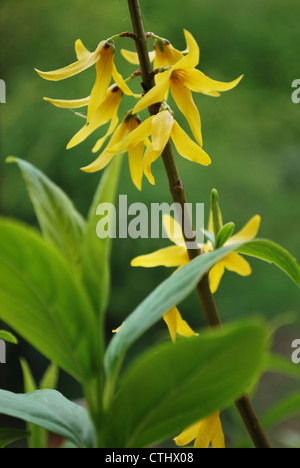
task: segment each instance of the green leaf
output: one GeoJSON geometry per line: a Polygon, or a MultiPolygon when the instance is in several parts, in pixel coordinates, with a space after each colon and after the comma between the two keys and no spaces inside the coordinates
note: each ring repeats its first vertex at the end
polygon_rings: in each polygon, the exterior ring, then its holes
{"type": "Polygon", "coordinates": [[[300,366],[296,365],[289,359],[284,356],[276,354],[272,354],[267,357],[266,364],[266,371],[272,373],[278,373],[297,380],[300,380],[300,366]]]}
{"type": "Polygon", "coordinates": [[[84,382],[92,377],[100,366],[97,348],[97,332],[92,307],[82,286],[71,270],[69,265],[54,246],[49,245],[39,234],[25,226],[10,220],[0,219],[0,318],[15,330],[44,355],[80,381],[84,382]]]}
{"type": "Polygon", "coordinates": [[[27,437],[30,435],[28,432],[22,430],[12,429],[0,429],[0,448],[3,448],[17,441],[27,437]]]}
{"type": "Polygon", "coordinates": [[[86,229],[82,242],[82,277],[96,310],[100,310],[100,315],[104,313],[108,301],[110,285],[110,264],[111,240],[108,236],[105,240],[98,238],[96,231],[99,216],[97,216],[97,207],[101,204],[107,203],[114,204],[115,202],[122,160],[119,156],[113,160],[103,174],[90,209],[87,222],[86,229]]]}
{"type": "Polygon", "coordinates": [[[45,238],[56,246],[68,259],[77,269],[80,260],[81,244],[85,226],[85,222],[74,206],[72,202],[65,193],[39,170],[29,163],[21,159],[10,157],[6,160],[11,163],[16,163],[21,170],[42,231],[45,238]]]}
{"type": "Polygon", "coordinates": [[[246,391],[250,384],[254,384],[262,367],[267,340],[267,330],[259,323],[244,323],[219,330],[207,331],[198,336],[180,340],[174,344],[170,343],[158,346],[145,353],[126,371],[111,407],[106,426],[110,436],[107,446],[132,448],[152,445],[175,436],[190,425],[229,406],[246,391]]]}
{"type": "Polygon", "coordinates": [[[37,390],[37,386],[28,364],[26,360],[22,358],[20,361],[23,375],[24,385],[24,389],[25,393],[29,393],[37,390]]]}
{"type": "MultiPolygon", "coordinates": [[[[47,445],[47,434],[45,429],[30,423],[27,423],[27,431],[31,434],[28,440],[28,448],[32,449],[35,448],[44,449],[47,445]]],[[[30,393],[36,391],[37,389],[36,383],[31,372],[29,365],[25,359],[20,359],[21,366],[23,375],[24,385],[24,389],[26,393],[30,393]]]]}
{"type": "Polygon", "coordinates": [[[232,235],[235,228],[235,224],[231,222],[223,226],[219,232],[216,239],[216,248],[219,248],[223,246],[229,239],[232,235]]]}
{"type": "Polygon", "coordinates": [[[300,269],[298,264],[294,257],[286,250],[277,244],[271,241],[264,239],[255,239],[255,240],[242,244],[236,251],[240,253],[260,259],[265,261],[271,264],[274,264],[278,267],[284,272],[300,287],[300,269]]]}
{"type": "MultiPolygon", "coordinates": [[[[47,433],[45,429],[30,423],[27,423],[27,430],[31,435],[28,441],[28,448],[47,448],[47,433]]],[[[57,384],[58,376],[58,367],[54,364],[50,364],[47,369],[43,377],[39,387],[40,390],[49,389],[55,389],[57,384]]],[[[32,374],[29,366],[25,359],[20,359],[23,374],[24,384],[24,389],[26,393],[30,393],[37,390],[37,386],[32,374]]]]}
{"type": "Polygon", "coordinates": [[[292,395],[288,396],[278,403],[276,404],[270,409],[268,411],[262,419],[262,423],[265,428],[271,427],[281,423],[291,418],[296,417],[300,414],[300,392],[298,391],[292,395]]]}
{"type": "Polygon", "coordinates": [[[56,389],[58,381],[59,374],[59,370],[56,364],[52,363],[51,363],[44,374],[40,383],[39,388],[40,390],[49,389],[56,389]]]}
{"type": "Polygon", "coordinates": [[[87,411],[83,408],[69,401],[58,392],[53,390],[48,390],[38,391],[27,394],[16,394],[2,390],[0,390],[0,413],[10,416],[18,418],[42,427],[65,438],[81,448],[92,448],[94,445],[94,431],[93,426],[87,411]]]}
{"type": "Polygon", "coordinates": [[[13,344],[18,344],[18,341],[16,337],[9,332],[2,330],[0,330],[0,339],[13,344]]]}
{"type": "Polygon", "coordinates": [[[206,272],[225,256],[237,247],[236,246],[225,247],[216,251],[198,257],[177,271],[161,284],[136,308],[134,312],[127,317],[118,333],[114,335],[107,349],[105,357],[105,368],[108,375],[114,375],[125,353],[134,342],[147,330],[159,320],[168,311],[187,297],[196,287],[206,272]]]}

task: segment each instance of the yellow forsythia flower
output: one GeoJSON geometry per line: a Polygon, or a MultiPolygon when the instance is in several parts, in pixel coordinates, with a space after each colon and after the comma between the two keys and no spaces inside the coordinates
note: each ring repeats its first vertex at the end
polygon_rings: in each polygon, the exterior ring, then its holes
{"type": "Polygon", "coordinates": [[[220,92],[227,91],[235,87],[241,80],[242,76],[232,82],[228,83],[213,80],[195,68],[199,63],[200,54],[198,45],[193,37],[189,32],[185,30],[185,35],[189,52],[173,65],[171,69],[162,73],[163,77],[159,83],[147,93],[136,105],[133,112],[136,113],[144,109],[164,100],[169,88],[177,105],[187,120],[197,142],[202,146],[203,144],[201,129],[201,122],[199,113],[192,96],[191,91],[213,96],[219,96],[220,92]]]}
{"type": "Polygon", "coordinates": [[[178,124],[171,113],[166,109],[156,115],[152,116],[147,119],[134,131],[130,134],[125,148],[129,150],[139,144],[151,135],[152,142],[149,145],[144,156],[144,172],[150,183],[155,184],[155,181],[151,171],[151,166],[153,162],[159,158],[171,137],[179,154],[183,157],[191,161],[207,166],[211,163],[211,159],[204,150],[191,139],[178,124]]]}
{"type": "MultiPolygon", "coordinates": [[[[129,135],[140,126],[140,121],[136,116],[129,113],[124,118],[121,124],[116,129],[109,143],[106,148],[94,162],[82,169],[84,172],[93,173],[98,171],[107,166],[114,156],[122,153],[129,135]]],[[[135,146],[128,149],[128,154],[130,171],[133,183],[141,191],[143,171],[143,163],[144,145],[149,143],[142,141],[135,146]]],[[[98,151],[99,146],[101,146],[102,140],[99,141],[93,151],[98,151]]]]}
{"type": "MultiPolygon", "coordinates": [[[[168,236],[175,246],[164,248],[150,254],[137,257],[131,261],[131,265],[151,268],[159,266],[172,267],[180,267],[189,262],[189,258],[182,233],[181,227],[178,222],[168,215],[164,215],[163,224],[168,236]]],[[[250,275],[252,271],[249,264],[240,254],[234,253],[230,253],[215,265],[210,271],[209,276],[211,289],[214,294],[217,290],[225,270],[225,268],[242,276],[246,276],[250,275]]],[[[245,241],[253,240],[256,236],[260,226],[261,217],[258,214],[249,221],[243,229],[229,239],[225,244],[226,246],[245,241]]],[[[212,243],[198,246],[203,249],[206,253],[213,250],[212,243]]]]}
{"type": "Polygon", "coordinates": [[[212,443],[212,447],[216,449],[225,449],[225,441],[221,423],[220,418],[220,413],[219,412],[203,420],[194,424],[185,430],[174,439],[175,443],[179,446],[183,446],[188,444],[195,439],[194,446],[196,448],[201,448],[205,449],[209,447],[212,443]]]}

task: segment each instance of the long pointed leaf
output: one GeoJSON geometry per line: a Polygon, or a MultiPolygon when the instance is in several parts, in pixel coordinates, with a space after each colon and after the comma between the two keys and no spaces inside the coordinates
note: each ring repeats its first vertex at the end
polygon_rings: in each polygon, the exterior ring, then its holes
{"type": "Polygon", "coordinates": [[[82,217],[75,208],[72,202],[65,193],[44,174],[30,163],[21,159],[10,157],[6,162],[16,163],[20,169],[24,179],[42,231],[45,238],[56,246],[68,259],[77,269],[80,260],[81,244],[85,227],[85,223],[82,217]]]}
{"type": "Polygon", "coordinates": [[[105,240],[98,238],[96,232],[96,228],[99,218],[96,213],[98,205],[106,203],[114,204],[116,195],[122,161],[122,157],[116,157],[110,164],[103,174],[90,209],[86,226],[86,230],[82,242],[82,277],[96,310],[99,310],[100,316],[105,311],[109,295],[110,283],[110,268],[109,264],[111,247],[111,240],[108,236],[105,240]]]}
{"type": "Polygon", "coordinates": [[[20,334],[43,354],[81,382],[92,377],[99,367],[96,349],[96,329],[94,315],[91,304],[82,286],[73,273],[68,263],[55,248],[42,239],[39,234],[25,226],[13,221],[0,219],[0,318],[20,334]]]}
{"type": "Polygon", "coordinates": [[[249,385],[254,384],[262,368],[264,354],[266,350],[267,334],[265,327],[259,324],[249,323],[229,327],[222,330],[206,332],[200,336],[184,339],[174,344],[170,343],[155,347],[138,358],[134,364],[126,371],[115,399],[111,405],[111,411],[107,425],[111,437],[108,442],[110,447],[145,447],[175,436],[188,426],[230,405],[248,389],[249,385]]]}
{"type": "Polygon", "coordinates": [[[93,426],[87,411],[83,408],[69,401],[58,392],[53,390],[36,391],[28,394],[16,394],[2,390],[0,390],[0,413],[18,418],[42,427],[65,438],[81,448],[92,448],[94,445],[94,431],[93,426]]]}

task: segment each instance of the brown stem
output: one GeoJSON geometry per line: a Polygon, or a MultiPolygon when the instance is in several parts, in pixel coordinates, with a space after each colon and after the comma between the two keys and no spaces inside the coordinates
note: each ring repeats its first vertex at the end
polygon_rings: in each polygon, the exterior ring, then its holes
{"type": "MultiPolygon", "coordinates": [[[[189,242],[188,253],[191,260],[198,256],[202,253],[198,247],[196,237],[194,239],[186,238],[186,232],[193,231],[192,221],[186,209],[186,205],[187,201],[183,184],[180,178],[176,164],[171,143],[169,142],[164,150],[162,157],[169,182],[170,190],[174,203],[178,203],[181,208],[182,218],[182,229],[185,240],[189,242]]],[[[136,36],[136,44],[137,52],[139,57],[144,89],[148,90],[155,86],[155,82],[148,52],[147,41],[143,25],[139,3],[139,0],[128,0],[128,4],[130,12],[133,29],[136,36]]],[[[256,448],[271,448],[271,447],[250,401],[248,395],[245,395],[236,402],[236,406],[242,418],[256,448]]],[[[221,327],[221,322],[215,302],[209,286],[208,275],[207,273],[198,285],[197,290],[207,323],[209,327],[221,327]]],[[[152,115],[158,112],[160,106],[154,106],[148,110],[152,115]]]]}

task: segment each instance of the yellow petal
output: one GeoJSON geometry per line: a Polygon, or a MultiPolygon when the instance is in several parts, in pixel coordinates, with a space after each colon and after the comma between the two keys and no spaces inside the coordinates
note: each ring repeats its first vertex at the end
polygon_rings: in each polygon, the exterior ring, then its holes
{"type": "Polygon", "coordinates": [[[250,241],[256,237],[259,230],[261,221],[261,217],[259,215],[255,215],[244,227],[244,228],[235,235],[230,238],[226,243],[226,245],[232,245],[232,244],[246,241],[250,241]]]}
{"type": "Polygon", "coordinates": [[[87,55],[74,63],[68,66],[54,71],[48,72],[43,72],[39,70],[35,69],[38,74],[43,78],[47,80],[54,81],[59,81],[73,76],[93,66],[98,60],[100,56],[102,45],[100,44],[97,48],[95,52],[94,52],[89,55],[87,55]]]}
{"type": "Polygon", "coordinates": [[[181,69],[185,70],[194,68],[199,64],[200,54],[199,48],[197,43],[191,33],[186,30],[184,30],[185,37],[187,44],[187,49],[190,51],[184,57],[175,64],[173,70],[177,70],[181,69]]]}
{"type": "Polygon", "coordinates": [[[126,149],[128,149],[137,145],[145,140],[151,133],[151,129],[152,121],[153,117],[149,117],[139,125],[136,129],[131,132],[128,138],[126,145],[126,149]]]}
{"type": "MultiPolygon", "coordinates": [[[[139,65],[139,61],[138,54],[135,52],[130,51],[123,49],[121,49],[121,53],[124,58],[130,63],[135,65],[139,65]]],[[[150,52],[149,53],[149,58],[151,62],[154,60],[155,53],[156,52],[152,51],[150,52]]]]}
{"type": "Polygon", "coordinates": [[[198,163],[202,165],[207,166],[211,164],[211,160],[205,151],[192,140],[190,138],[179,125],[176,121],[173,127],[171,136],[174,143],[179,154],[183,157],[191,161],[198,163]]]}
{"type": "Polygon", "coordinates": [[[183,320],[178,310],[177,311],[177,327],[176,331],[180,336],[187,337],[195,336],[197,335],[188,324],[185,320],[183,320]]]}
{"type": "Polygon", "coordinates": [[[182,336],[187,337],[195,336],[196,334],[191,328],[186,321],[183,320],[181,315],[177,308],[173,307],[168,313],[163,316],[164,320],[167,324],[172,341],[175,342],[176,340],[176,334],[178,334],[182,336]]]}
{"type": "Polygon", "coordinates": [[[198,432],[199,426],[199,422],[196,423],[190,426],[179,434],[178,436],[174,438],[176,445],[180,446],[184,446],[188,444],[193,440],[196,438],[198,432]]]}
{"type": "Polygon", "coordinates": [[[170,138],[172,129],[174,124],[174,119],[172,115],[167,111],[163,111],[154,116],[152,120],[151,133],[153,147],[154,151],[158,151],[158,152],[162,153],[170,138]]]}
{"type": "Polygon", "coordinates": [[[172,217],[167,214],[163,214],[163,226],[166,233],[171,241],[177,245],[184,248],[185,244],[184,237],[183,237],[181,225],[172,217]]]}
{"type": "Polygon", "coordinates": [[[221,423],[220,418],[219,419],[217,425],[216,432],[214,436],[212,441],[212,445],[214,449],[224,449],[226,448],[225,443],[225,439],[221,423]]]}
{"type": "Polygon", "coordinates": [[[121,142],[125,139],[127,133],[127,129],[123,122],[122,122],[115,131],[108,146],[100,155],[95,161],[88,166],[81,168],[82,171],[91,173],[96,172],[106,167],[115,155],[117,153],[113,153],[107,150],[111,146],[109,145],[113,146],[118,144],[120,146],[121,142]]]}
{"type": "Polygon", "coordinates": [[[176,341],[177,325],[177,313],[178,311],[176,307],[173,307],[172,309],[163,316],[163,318],[168,328],[172,341],[174,342],[176,341]]]}
{"type": "Polygon", "coordinates": [[[152,173],[151,167],[154,162],[160,157],[161,153],[161,151],[154,151],[153,146],[151,142],[150,144],[147,148],[144,157],[143,166],[145,175],[150,183],[155,186],[155,180],[152,173]]]}
{"type": "Polygon", "coordinates": [[[209,448],[210,444],[212,441],[216,433],[218,426],[219,417],[219,413],[216,413],[216,414],[212,416],[201,421],[198,428],[198,431],[194,446],[196,448],[200,448],[205,449],[209,448]]]}
{"type": "Polygon", "coordinates": [[[115,65],[113,62],[113,66],[112,75],[115,82],[125,95],[133,96],[137,98],[141,98],[143,96],[140,94],[136,94],[132,92],[125,81],[122,76],[117,70],[115,65]]]}
{"type": "Polygon", "coordinates": [[[89,106],[88,111],[87,121],[88,123],[106,95],[111,79],[113,69],[114,47],[110,46],[102,49],[100,58],[96,64],[96,80],[91,93],[89,106]]]}
{"type": "Polygon", "coordinates": [[[137,267],[141,267],[150,268],[160,266],[171,267],[175,267],[184,265],[189,262],[189,258],[186,250],[184,247],[172,246],[157,251],[153,253],[147,255],[139,256],[132,260],[131,266],[137,267]]]}
{"type": "Polygon", "coordinates": [[[65,108],[70,109],[79,108],[83,107],[88,106],[90,97],[89,96],[87,97],[82,99],[74,100],[67,100],[53,99],[45,97],[44,98],[45,101],[49,102],[55,106],[61,108],[65,108]]]}
{"type": "Polygon", "coordinates": [[[162,45],[163,51],[161,48],[158,44],[155,44],[155,51],[154,68],[166,67],[166,68],[175,64],[180,60],[183,58],[183,53],[182,53],[173,47],[170,43],[165,43],[165,41],[162,45]]]}
{"type": "Polygon", "coordinates": [[[137,188],[139,190],[143,189],[142,188],[143,166],[144,144],[145,143],[140,143],[140,144],[128,150],[129,165],[131,177],[134,184],[137,188]]]}
{"type": "Polygon", "coordinates": [[[93,173],[99,171],[106,167],[110,162],[114,156],[114,154],[104,151],[94,162],[87,166],[80,169],[84,172],[91,173],[93,173]]]}
{"type": "Polygon", "coordinates": [[[125,49],[121,49],[121,53],[124,58],[130,63],[134,65],[139,65],[139,61],[138,54],[135,52],[129,51],[125,49]]]}
{"type": "Polygon", "coordinates": [[[100,150],[109,136],[111,136],[117,126],[119,122],[118,116],[117,113],[115,113],[112,119],[106,134],[96,142],[96,143],[92,150],[93,153],[100,151],[100,150]]]}
{"type": "Polygon", "coordinates": [[[170,83],[170,74],[168,71],[164,80],[159,83],[144,95],[140,101],[136,105],[133,110],[133,113],[136,114],[146,108],[163,101],[168,90],[170,83]]]}
{"type": "Polygon", "coordinates": [[[91,52],[85,47],[80,39],[78,39],[75,43],[75,50],[78,61],[86,57],[91,55],[91,52]]]}
{"type": "Polygon", "coordinates": [[[224,275],[225,269],[224,265],[222,261],[220,261],[210,270],[209,275],[210,288],[212,293],[214,294],[217,290],[218,288],[223,275],[224,275]]]}
{"type": "Polygon", "coordinates": [[[252,272],[252,270],[250,265],[241,255],[234,253],[229,253],[223,260],[223,261],[225,268],[242,276],[249,276],[252,272]]]}
{"type": "Polygon", "coordinates": [[[100,105],[94,114],[90,122],[87,122],[85,126],[81,129],[77,133],[71,140],[67,146],[67,150],[68,149],[72,148],[82,142],[96,130],[101,126],[104,125],[110,121],[116,113],[120,104],[122,97],[122,93],[118,87],[112,86],[107,92],[105,98],[100,105]]]}
{"type": "Polygon", "coordinates": [[[179,81],[180,82],[172,82],[171,87],[171,92],[178,107],[183,114],[186,118],[188,122],[192,132],[196,140],[201,147],[203,146],[203,142],[201,130],[201,121],[199,112],[195,104],[190,90],[183,84],[179,81]]]}
{"type": "Polygon", "coordinates": [[[237,79],[233,81],[228,83],[224,82],[216,81],[208,77],[200,71],[195,69],[196,70],[191,70],[187,71],[184,79],[185,85],[193,91],[205,94],[209,94],[212,92],[222,92],[230,90],[237,86],[243,77],[243,75],[237,79]]]}

